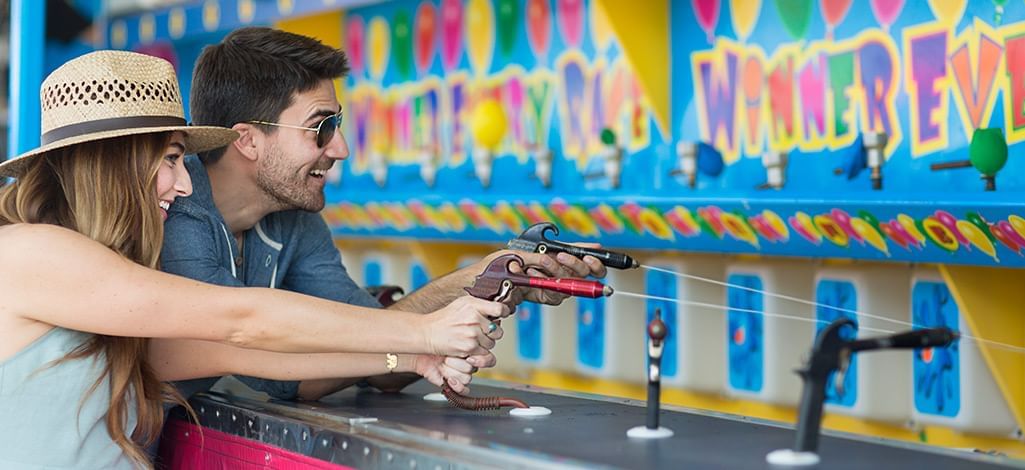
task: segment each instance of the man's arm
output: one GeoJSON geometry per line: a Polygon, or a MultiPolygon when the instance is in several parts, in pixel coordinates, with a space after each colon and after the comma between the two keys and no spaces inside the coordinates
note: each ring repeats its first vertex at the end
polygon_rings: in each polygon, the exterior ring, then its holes
{"type": "MultiPolygon", "coordinates": [[[[227,239],[221,240],[216,237],[216,227],[211,227],[211,222],[194,213],[202,210],[198,206],[188,209],[177,205],[191,204],[186,200],[173,205],[164,226],[165,233],[161,256],[161,269],[166,272],[213,284],[232,287],[246,287],[243,283],[234,277],[230,269],[224,266],[217,249],[219,244],[229,243],[227,239]]],[[[239,377],[245,384],[255,390],[267,393],[276,398],[289,400],[296,398],[299,387],[299,381],[286,381],[270,380],[247,377],[239,377]]],[[[174,384],[183,393],[193,393],[208,390],[217,380],[203,379],[180,381],[174,384]]],[[[228,236],[225,230],[224,237],[228,236]]]]}

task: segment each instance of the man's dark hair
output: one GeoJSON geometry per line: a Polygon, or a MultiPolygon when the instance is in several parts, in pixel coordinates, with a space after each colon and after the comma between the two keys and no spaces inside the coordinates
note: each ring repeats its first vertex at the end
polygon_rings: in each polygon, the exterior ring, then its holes
{"type": "MultiPolygon", "coordinates": [[[[194,124],[230,127],[239,122],[258,120],[276,123],[284,109],[292,104],[294,95],[314,89],[321,81],[341,78],[349,72],[348,60],[345,52],[325,45],[313,38],[264,27],[245,27],[232,32],[219,43],[205,48],[197,60],[193,74],[190,99],[191,118],[194,124]]],[[[214,163],[223,156],[225,148],[199,154],[204,163],[214,163]]],[[[264,126],[267,132],[274,132],[274,127],[264,126]]]]}

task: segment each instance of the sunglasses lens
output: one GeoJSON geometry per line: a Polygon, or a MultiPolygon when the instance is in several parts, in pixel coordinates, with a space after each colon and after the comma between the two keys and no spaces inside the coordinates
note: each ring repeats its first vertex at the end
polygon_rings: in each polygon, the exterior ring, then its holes
{"type": "Polygon", "coordinates": [[[336,131],[341,123],[341,113],[330,116],[324,119],[318,127],[317,142],[318,147],[324,147],[327,143],[331,141],[336,131]]]}

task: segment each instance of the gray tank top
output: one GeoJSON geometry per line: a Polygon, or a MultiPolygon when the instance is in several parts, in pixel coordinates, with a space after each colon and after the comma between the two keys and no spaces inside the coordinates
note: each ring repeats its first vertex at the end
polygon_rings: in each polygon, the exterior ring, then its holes
{"type": "MultiPolygon", "coordinates": [[[[0,424],[0,468],[39,469],[70,468],[95,469],[102,468],[131,469],[134,464],[114,442],[107,431],[104,419],[110,402],[110,386],[107,378],[83,400],[85,394],[100,375],[103,367],[102,357],[67,361],[53,367],[46,367],[51,361],[59,359],[90,338],[91,334],[60,328],[55,328],[0,364],[0,424]]],[[[137,423],[133,406],[125,432],[131,433],[137,423]]]]}

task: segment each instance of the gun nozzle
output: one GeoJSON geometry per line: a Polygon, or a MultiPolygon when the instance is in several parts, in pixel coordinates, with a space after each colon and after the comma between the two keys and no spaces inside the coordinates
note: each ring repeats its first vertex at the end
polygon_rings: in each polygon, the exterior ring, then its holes
{"type": "Polygon", "coordinates": [[[610,296],[614,293],[614,289],[611,286],[605,285],[602,290],[602,294],[606,297],[610,296]]]}
{"type": "Polygon", "coordinates": [[[640,265],[636,260],[632,260],[632,264],[630,268],[635,269],[640,267],[640,265]]]}

